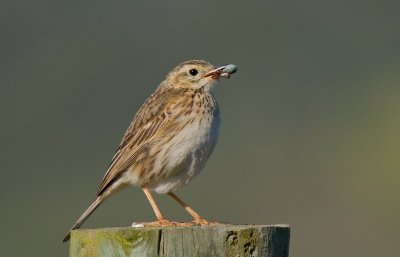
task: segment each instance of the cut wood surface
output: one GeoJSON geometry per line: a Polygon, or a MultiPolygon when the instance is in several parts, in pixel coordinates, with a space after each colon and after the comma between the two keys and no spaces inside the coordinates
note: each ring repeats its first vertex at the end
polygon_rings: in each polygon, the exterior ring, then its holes
{"type": "Polygon", "coordinates": [[[289,249],[290,226],[286,225],[232,225],[220,224],[222,225],[179,227],[115,228],[95,229],[88,229],[74,230],[71,235],[70,252],[70,257],[132,257],[136,256],[143,257],[204,257],[225,256],[234,257],[250,256],[287,257],[289,249]]]}

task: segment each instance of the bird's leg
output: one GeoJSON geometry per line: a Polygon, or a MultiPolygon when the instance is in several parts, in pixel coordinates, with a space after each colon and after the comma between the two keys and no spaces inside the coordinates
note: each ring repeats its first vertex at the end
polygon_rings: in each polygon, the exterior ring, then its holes
{"type": "Polygon", "coordinates": [[[158,221],[147,224],[150,226],[173,226],[176,224],[164,218],[153,197],[148,188],[144,187],[142,189],[151,205],[156,216],[158,220],[158,221]]]}
{"type": "Polygon", "coordinates": [[[203,225],[208,225],[211,223],[204,219],[196,212],[191,208],[177,196],[174,193],[170,192],[169,191],[168,195],[173,199],[187,211],[194,219],[194,221],[192,221],[196,224],[203,225]]]}
{"type": "Polygon", "coordinates": [[[163,220],[165,219],[161,213],[161,212],[156,203],[152,195],[148,189],[149,188],[142,188],[142,189],[151,205],[153,210],[154,211],[156,216],[158,220],[163,220]]]}

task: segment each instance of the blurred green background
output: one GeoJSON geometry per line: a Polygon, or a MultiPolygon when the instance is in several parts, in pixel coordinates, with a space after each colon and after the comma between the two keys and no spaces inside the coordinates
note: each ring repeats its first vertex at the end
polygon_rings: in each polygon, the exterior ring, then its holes
{"type": "MultiPolygon", "coordinates": [[[[0,2],[0,43],[1,183],[0,256],[68,256],[68,244],[61,243],[63,236],[93,199],[115,149],[134,114],[170,69],[186,59],[205,59],[215,64],[236,63],[240,70],[229,81],[225,80],[217,85],[216,92],[222,111],[222,124],[219,144],[203,173],[188,186],[177,192],[181,197],[208,219],[222,221],[266,224],[289,223],[292,227],[290,256],[299,257],[320,256],[400,256],[399,240],[400,220],[400,136],[400,1],[334,1],[45,1],[4,1],[0,2]]],[[[97,210],[83,227],[128,226],[134,221],[153,220],[154,215],[143,193],[136,187],[115,195],[97,210]]],[[[183,210],[163,195],[156,197],[167,217],[179,220],[190,219],[183,210]]]]}

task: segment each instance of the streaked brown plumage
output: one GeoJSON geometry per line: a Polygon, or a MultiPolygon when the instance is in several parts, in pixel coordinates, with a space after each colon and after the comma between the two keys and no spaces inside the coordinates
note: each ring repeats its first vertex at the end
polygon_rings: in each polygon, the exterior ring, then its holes
{"type": "MultiPolygon", "coordinates": [[[[127,130],[114,156],[101,184],[95,200],[78,220],[71,230],[79,228],[94,210],[110,195],[130,185],[141,187],[148,198],[159,220],[152,225],[175,225],[179,223],[167,221],[162,215],[154,201],[149,190],[167,194],[185,208],[195,219],[194,224],[209,224],[172,192],[187,183],[200,172],[211,153],[217,141],[219,129],[220,118],[219,107],[212,93],[212,87],[220,77],[228,77],[237,70],[234,65],[223,66],[216,69],[208,62],[200,60],[186,61],[179,65],[170,72],[156,90],[145,102],[139,110],[127,130]]],[[[65,237],[64,241],[69,240],[70,232],[65,237]]]]}

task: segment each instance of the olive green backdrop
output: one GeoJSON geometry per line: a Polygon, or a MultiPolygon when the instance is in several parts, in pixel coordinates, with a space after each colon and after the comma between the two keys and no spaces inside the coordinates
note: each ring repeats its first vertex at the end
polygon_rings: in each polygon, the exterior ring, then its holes
{"type": "MultiPolygon", "coordinates": [[[[262,224],[289,223],[292,227],[290,255],[294,257],[324,256],[399,256],[400,203],[400,137],[400,1],[341,0],[337,1],[196,1],[9,1],[1,0],[0,5],[0,109],[1,121],[0,256],[68,256],[68,244],[61,243],[63,236],[93,199],[118,143],[136,111],[170,69],[183,60],[202,58],[215,64],[236,63],[239,67],[238,73],[217,85],[216,92],[223,114],[220,141],[204,172],[178,194],[208,219],[236,223],[255,223],[262,224]]],[[[126,226],[135,221],[154,220],[154,215],[143,193],[135,187],[113,196],[93,214],[84,227],[126,226]]],[[[165,196],[156,196],[167,218],[182,220],[189,218],[181,208],[165,196]]]]}

